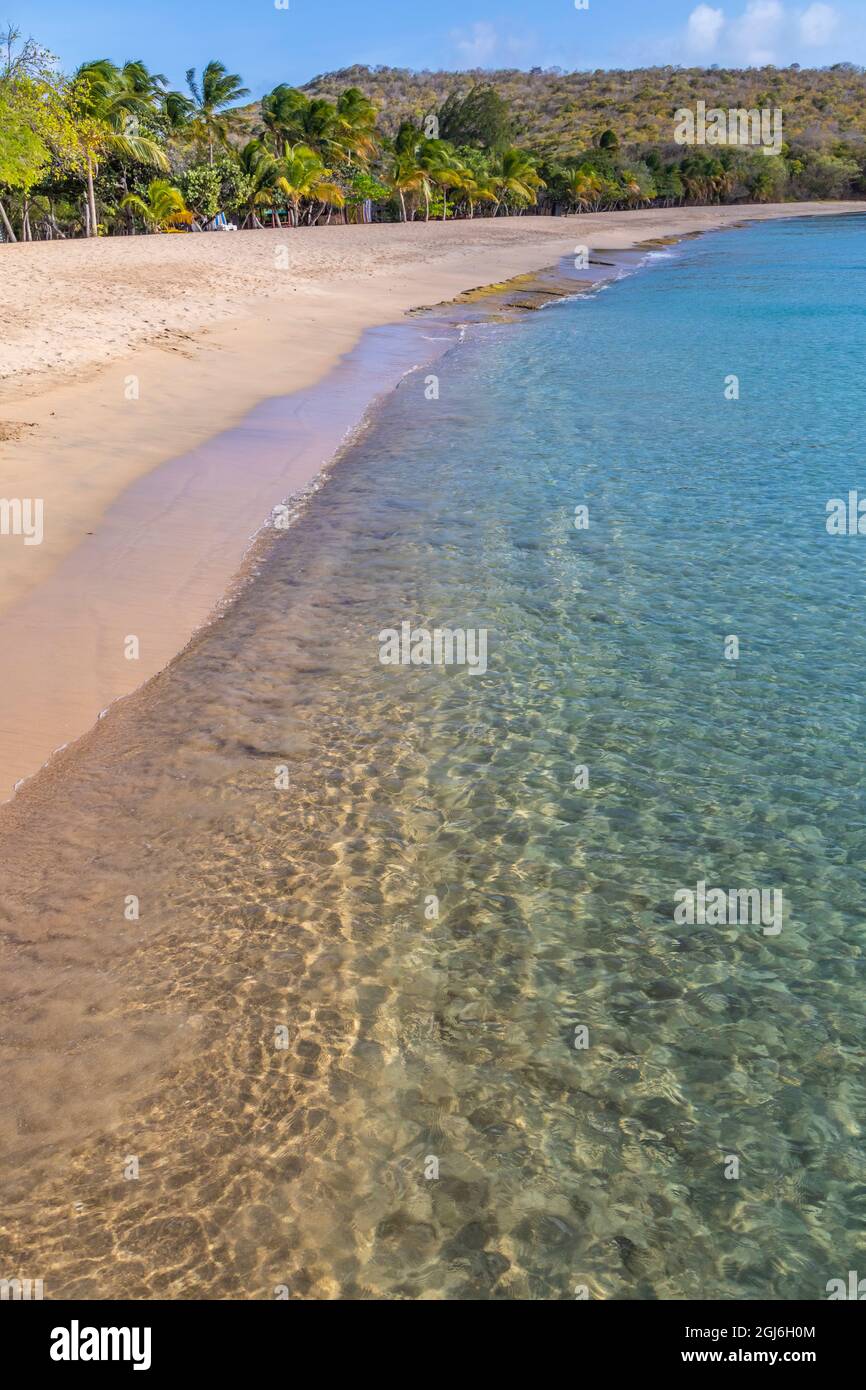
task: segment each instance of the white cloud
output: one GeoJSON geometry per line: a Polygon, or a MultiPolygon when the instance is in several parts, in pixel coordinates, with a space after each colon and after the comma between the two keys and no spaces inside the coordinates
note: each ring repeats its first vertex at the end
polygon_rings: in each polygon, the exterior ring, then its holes
{"type": "Polygon", "coordinates": [[[749,0],[744,13],[732,26],[732,32],[734,51],[740,60],[755,66],[775,62],[776,42],[781,37],[786,15],[780,0],[749,0]]]}
{"type": "Polygon", "coordinates": [[[458,29],[453,31],[451,36],[461,60],[471,67],[480,66],[491,59],[498,47],[498,35],[493,25],[487,22],[476,22],[467,30],[458,29]]]}
{"type": "Polygon", "coordinates": [[[838,27],[839,16],[832,6],[824,3],[812,3],[800,17],[799,24],[800,37],[803,43],[812,46],[820,46],[829,42],[838,27]]]}
{"type": "Polygon", "coordinates": [[[459,65],[469,67],[489,67],[538,62],[539,43],[535,32],[517,33],[500,33],[494,24],[484,21],[479,21],[466,28],[453,29],[450,34],[459,65]]]}
{"type": "Polygon", "coordinates": [[[737,63],[760,65],[778,61],[782,49],[788,51],[793,34],[798,33],[800,42],[810,48],[828,44],[838,29],[839,15],[835,8],[822,0],[815,0],[799,15],[780,0],[747,0],[745,8],[739,15],[728,16],[724,10],[701,2],[689,15],[685,40],[686,49],[691,55],[707,58],[723,50],[726,57],[737,63]]]}
{"type": "Polygon", "coordinates": [[[688,42],[690,50],[697,55],[708,55],[714,51],[725,22],[724,11],[702,3],[693,10],[688,19],[688,42]]]}

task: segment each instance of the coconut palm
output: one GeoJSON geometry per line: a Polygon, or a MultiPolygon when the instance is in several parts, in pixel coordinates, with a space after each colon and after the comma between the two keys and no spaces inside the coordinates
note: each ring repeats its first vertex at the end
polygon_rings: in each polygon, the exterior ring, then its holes
{"type": "Polygon", "coordinates": [[[546,186],[536,170],[531,156],[524,150],[513,147],[503,151],[491,170],[491,183],[495,192],[496,206],[494,215],[498,214],[500,206],[509,198],[519,205],[534,205],[537,200],[537,190],[546,186]]]}
{"type": "Polygon", "coordinates": [[[720,200],[723,192],[733,185],[734,180],[732,172],[717,159],[699,153],[691,156],[684,160],[680,169],[681,178],[687,197],[693,201],[711,202],[720,200]]]}
{"type": "Polygon", "coordinates": [[[200,82],[193,67],[186,72],[186,80],[192,99],[192,127],[197,136],[208,144],[209,162],[213,166],[215,143],[226,145],[230,130],[236,122],[236,113],[226,108],[250,94],[238,74],[230,74],[221,62],[210,60],[202,71],[200,82]]]}
{"type": "Polygon", "coordinates": [[[278,151],[288,145],[303,144],[318,151],[323,159],[341,157],[344,152],[340,142],[340,128],[336,105],[324,98],[311,99],[282,83],[262,100],[262,116],[265,129],[272,139],[274,149],[278,151]]]}
{"type": "Polygon", "coordinates": [[[299,139],[303,129],[303,113],[310,103],[308,98],[298,90],[285,84],[280,84],[261,100],[261,113],[265,136],[270,138],[273,150],[279,152],[285,144],[299,139]]]}
{"type": "Polygon", "coordinates": [[[336,105],[334,140],[350,163],[354,160],[366,165],[377,150],[376,125],[376,110],[372,102],[357,88],[348,88],[339,95],[336,105]]]}
{"type": "Polygon", "coordinates": [[[449,180],[457,177],[457,168],[452,148],[447,142],[422,136],[415,149],[414,156],[417,166],[423,176],[421,188],[425,201],[425,221],[429,221],[431,188],[434,183],[444,187],[449,186],[449,180]]]}
{"type": "Polygon", "coordinates": [[[76,71],[69,89],[69,101],[86,179],[88,222],[87,235],[97,236],[97,218],[95,187],[99,158],[107,153],[167,171],[169,167],[167,156],[154,139],[140,133],[140,121],[155,116],[157,94],[162,78],[151,76],[141,61],[118,67],[107,59],[82,64],[76,71]]]}
{"type": "Polygon", "coordinates": [[[193,214],[186,206],[181,192],[166,179],[154,179],[148,186],[146,200],[133,193],[127,194],[120,203],[120,207],[140,215],[147,224],[160,231],[177,231],[183,226],[187,226],[194,220],[193,214]]]}
{"type": "Polygon", "coordinates": [[[426,187],[429,201],[429,183],[426,171],[420,167],[412,152],[394,153],[387,178],[389,186],[399,197],[403,222],[408,221],[406,199],[406,195],[420,192],[426,187]]]}
{"type": "Polygon", "coordinates": [[[601,180],[595,172],[589,169],[569,167],[564,170],[564,187],[570,204],[577,207],[580,212],[593,205],[601,189],[601,180]]]}
{"type": "Polygon", "coordinates": [[[163,97],[167,83],[166,77],[162,74],[152,74],[141,59],[126,62],[121,70],[125,82],[131,91],[137,96],[147,101],[153,106],[163,97]]]}
{"type": "Polygon", "coordinates": [[[448,212],[448,205],[447,201],[449,189],[456,191],[465,190],[467,181],[471,176],[466,168],[449,149],[440,154],[438,158],[431,166],[431,176],[436,186],[442,190],[443,200],[442,220],[446,221],[448,212]]]}
{"type": "Polygon", "coordinates": [[[253,139],[244,146],[239,155],[239,163],[244,175],[245,192],[240,205],[245,213],[243,226],[263,227],[257,213],[260,208],[271,206],[274,202],[280,175],[280,165],[260,139],[253,139]]]}
{"type": "Polygon", "coordinates": [[[652,202],[655,196],[655,189],[651,180],[641,178],[640,174],[626,169],[621,175],[621,186],[623,196],[626,206],[633,207],[652,202]]]}
{"type": "Polygon", "coordinates": [[[190,131],[196,110],[193,100],[185,94],[171,89],[163,94],[162,103],[162,114],[164,127],[169,135],[183,136],[190,131]]]}
{"type": "Polygon", "coordinates": [[[402,121],[394,140],[387,175],[388,184],[399,197],[403,222],[408,220],[406,196],[423,192],[428,203],[430,190],[428,174],[418,161],[418,149],[423,137],[421,130],[411,121],[402,121]]]}
{"type": "MultiPolygon", "coordinates": [[[[389,179],[390,185],[400,196],[403,221],[407,220],[405,194],[411,192],[421,192],[425,203],[425,221],[429,220],[431,191],[434,185],[442,186],[447,200],[447,188],[461,186],[463,167],[449,144],[443,140],[427,138],[412,121],[403,121],[394,140],[393,153],[389,179]]],[[[447,212],[447,201],[444,206],[447,212]]]]}
{"type": "Polygon", "coordinates": [[[496,194],[488,176],[465,166],[462,177],[461,188],[468,206],[470,219],[474,218],[474,210],[476,202],[496,202],[496,194]]]}
{"type": "Polygon", "coordinates": [[[372,104],[358,89],[350,88],[342,93],[335,104],[324,98],[310,98],[282,83],[264,98],[261,105],[263,126],[276,151],[286,144],[304,144],[318,151],[323,161],[367,164],[377,148],[375,120],[377,115],[372,104]]]}
{"type": "Polygon", "coordinates": [[[318,201],[333,207],[342,207],[345,201],[344,193],[331,178],[331,171],[323,162],[319,154],[308,145],[300,143],[292,146],[287,143],[279,166],[276,186],[285,194],[292,211],[292,220],[295,227],[300,226],[300,206],[303,201],[318,201]]]}

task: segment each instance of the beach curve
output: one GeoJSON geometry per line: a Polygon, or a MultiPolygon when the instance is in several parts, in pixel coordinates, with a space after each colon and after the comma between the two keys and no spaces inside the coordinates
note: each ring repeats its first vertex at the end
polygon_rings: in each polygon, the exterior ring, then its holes
{"type": "MultiPolygon", "coordinates": [[[[219,438],[267,400],[292,398],[330,381],[368,331],[392,324],[413,309],[545,267],[578,249],[624,251],[651,242],[772,218],[863,212],[865,203],[807,203],[479,220],[452,224],[408,224],[249,232],[236,236],[123,238],[26,244],[4,248],[3,317],[13,325],[0,348],[0,496],[44,499],[44,543],[25,547],[21,537],[4,537],[0,552],[0,639],[9,656],[0,712],[0,800],[41,767],[53,751],[85,733],[106,706],[139,687],[185,645],[225,592],[269,507],[310,483],[338,445],[350,419],[339,414],[294,462],[289,490],[280,468],[266,472],[252,495],[247,471],[221,466],[219,503],[200,530],[188,518],[204,519],[201,502],[187,491],[219,454],[219,438]],[[130,661],[126,639],[139,636],[145,612],[157,637],[130,661]]],[[[392,359],[388,372],[369,371],[348,413],[356,423],[377,388],[386,390],[412,362],[392,359]]],[[[271,439],[273,459],[279,453],[279,427],[271,439]]]]}

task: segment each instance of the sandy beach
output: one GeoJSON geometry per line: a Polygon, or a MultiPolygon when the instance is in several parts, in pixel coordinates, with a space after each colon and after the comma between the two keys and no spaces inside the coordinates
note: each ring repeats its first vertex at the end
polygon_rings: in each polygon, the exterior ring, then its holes
{"type": "Polygon", "coordinates": [[[0,497],[44,501],[44,540],[28,546],[21,535],[0,536],[0,639],[5,659],[0,711],[0,800],[40,768],[53,751],[82,735],[109,704],[135,689],[165,665],[215,609],[271,508],[314,478],[371,398],[413,365],[384,331],[412,308],[441,302],[473,288],[550,266],[582,244],[595,251],[626,250],[648,242],[772,218],[865,212],[866,203],[813,203],[492,220],[246,232],[233,235],[161,236],[4,245],[0,306],[5,326],[0,355],[0,497]],[[349,357],[366,332],[384,330],[365,360],[349,357]],[[128,638],[137,637],[140,651],[130,660],[128,638]],[[225,432],[241,426],[244,446],[225,432]]]}

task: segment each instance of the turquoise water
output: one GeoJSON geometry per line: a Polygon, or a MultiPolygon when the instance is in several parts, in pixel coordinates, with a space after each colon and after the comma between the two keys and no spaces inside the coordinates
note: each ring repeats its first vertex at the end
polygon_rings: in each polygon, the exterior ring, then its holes
{"type": "Polygon", "coordinates": [[[863,488],[864,219],[842,218],[768,224],[691,241],[603,291],[509,323],[476,327],[436,365],[406,378],[230,611],[144,694],[98,728],[27,832],[52,848],[53,876],[36,881],[24,848],[12,863],[19,912],[74,913],[77,932],[99,940],[114,994],[102,1017],[95,988],[87,1044],[118,1104],[57,1134],[33,1116],[29,1187],[6,1198],[18,1261],[70,1296],[336,1297],[437,1298],[815,1298],[864,1262],[864,990],[866,827],[863,790],[864,538],[827,535],[826,500],[863,488]],[[488,630],[487,673],[380,665],[377,633],[400,623],[488,630]],[[674,894],[699,882],[782,891],[785,922],[776,936],[754,923],[678,925],[674,894]],[[118,1028],[147,1064],[108,1066],[118,1028]],[[140,923],[124,925],[115,905],[134,890],[144,903],[140,923]],[[141,1180],[123,1184],[117,1167],[128,1153],[143,1155],[141,1180]],[[70,1203],[82,1202],[76,1245],[62,1239],[70,1203]],[[739,376],[739,400],[724,399],[728,375],[739,376]],[[578,505],[590,508],[587,530],[572,523],[578,505]]]}

